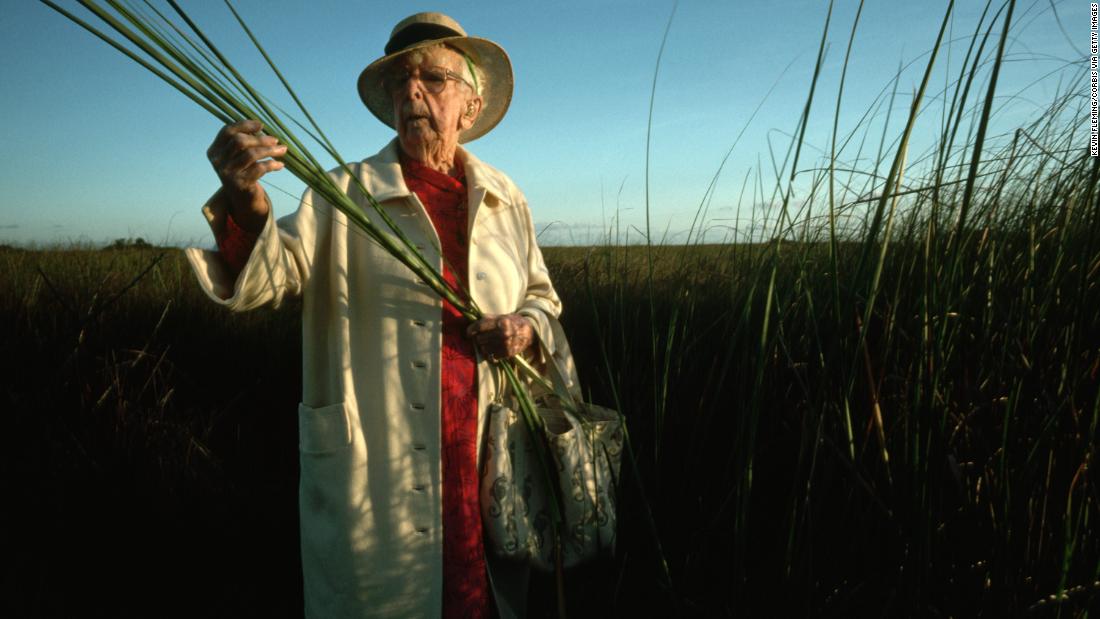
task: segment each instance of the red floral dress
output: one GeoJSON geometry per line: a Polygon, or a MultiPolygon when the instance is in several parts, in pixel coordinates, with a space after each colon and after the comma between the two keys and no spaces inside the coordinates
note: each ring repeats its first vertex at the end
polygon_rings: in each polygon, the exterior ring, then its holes
{"type": "MultiPolygon", "coordinates": [[[[469,323],[450,303],[444,300],[442,321],[441,404],[441,428],[443,483],[442,515],[443,523],[443,618],[486,618],[491,616],[491,605],[483,543],[477,465],[477,421],[478,417],[476,360],[473,342],[464,334],[469,323]]],[[[401,158],[405,184],[420,198],[434,225],[445,260],[443,273],[447,282],[458,288],[455,272],[466,275],[468,260],[468,225],[467,192],[464,175],[460,166],[458,178],[453,178],[414,161],[401,158]]]]}
{"type": "MultiPolygon", "coordinates": [[[[473,343],[465,334],[467,322],[451,304],[444,299],[442,314],[441,408],[443,558],[443,618],[489,618],[493,612],[483,544],[477,465],[477,387],[476,358],[473,343]]],[[[445,260],[443,277],[453,285],[457,284],[454,271],[466,275],[468,262],[468,215],[465,177],[458,159],[459,173],[456,179],[402,156],[401,162],[404,179],[409,189],[417,195],[427,211],[437,232],[445,260]]],[[[242,229],[229,217],[223,234],[216,239],[223,258],[234,271],[241,272],[258,237],[242,229]]]]}

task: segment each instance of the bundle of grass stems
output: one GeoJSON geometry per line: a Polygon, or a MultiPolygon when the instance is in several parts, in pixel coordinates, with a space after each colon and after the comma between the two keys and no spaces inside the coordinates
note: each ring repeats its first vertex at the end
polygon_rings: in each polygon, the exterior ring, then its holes
{"type": "MultiPolygon", "coordinates": [[[[288,150],[280,159],[288,170],[332,207],[345,214],[355,227],[397,259],[471,322],[484,316],[460,281],[458,288],[451,286],[433,263],[415,246],[350,169],[231,2],[225,0],[226,6],[304,116],[305,124],[289,115],[251,85],[175,0],[166,0],[171,11],[162,11],[146,0],[143,10],[133,3],[108,0],[103,5],[90,0],[77,1],[118,35],[112,36],[50,0],[41,1],[156,75],[225,124],[259,119],[266,134],[276,137],[288,150]],[[347,195],[333,180],[300,138],[290,129],[293,123],[345,170],[369,205],[369,214],[347,195]],[[125,41],[143,53],[145,57],[126,45],[125,41]],[[173,21],[169,14],[173,12],[179,21],[173,21]]],[[[570,394],[546,381],[521,355],[511,359],[490,361],[501,370],[516,397],[521,416],[533,438],[553,515],[555,555],[558,559],[558,587],[559,607],[563,599],[561,555],[564,521],[562,498],[556,478],[557,466],[547,440],[547,430],[528,385],[535,385],[556,394],[566,408],[576,411],[578,406],[570,394]]],[[[633,461],[633,452],[623,424],[627,455],[633,461]]],[[[656,540],[651,511],[646,503],[645,511],[656,540]]],[[[664,573],[668,577],[667,562],[660,560],[664,573]]],[[[634,478],[640,492],[641,484],[636,472],[634,478]]]]}

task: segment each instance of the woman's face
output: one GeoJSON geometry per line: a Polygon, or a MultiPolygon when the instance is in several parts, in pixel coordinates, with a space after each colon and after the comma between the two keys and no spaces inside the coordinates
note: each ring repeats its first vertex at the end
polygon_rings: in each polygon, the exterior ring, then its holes
{"type": "Polygon", "coordinates": [[[461,133],[473,125],[481,106],[481,100],[466,81],[470,78],[462,55],[448,48],[438,46],[415,51],[396,59],[389,68],[386,77],[386,87],[392,99],[395,123],[400,143],[406,155],[426,163],[433,154],[453,152],[461,133]]]}

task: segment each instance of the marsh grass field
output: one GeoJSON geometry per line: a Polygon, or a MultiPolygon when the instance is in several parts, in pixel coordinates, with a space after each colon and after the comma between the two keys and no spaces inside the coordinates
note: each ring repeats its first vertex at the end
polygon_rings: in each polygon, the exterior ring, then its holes
{"type": "MultiPolygon", "coordinates": [[[[620,529],[616,555],[565,574],[568,616],[809,617],[1095,617],[1100,610],[1100,487],[1094,473],[1100,407],[1100,160],[1088,154],[1088,104],[1081,65],[1068,66],[1066,84],[1036,117],[1010,130],[993,131],[998,75],[1016,2],[988,6],[942,91],[927,90],[945,28],[930,49],[923,81],[908,94],[895,82],[856,127],[833,127],[831,144],[807,156],[803,140],[807,124],[829,122],[811,111],[835,94],[816,92],[817,72],[787,152],[771,152],[773,172],[753,170],[740,194],[753,211],[752,230],[721,244],[703,244],[698,233],[679,246],[620,244],[616,233],[594,247],[545,247],[544,254],[565,309],[562,319],[590,400],[624,412],[635,457],[624,465],[619,503],[620,529]],[[920,152],[910,145],[915,134],[934,139],[920,152]],[[897,113],[873,131],[871,120],[897,113]]],[[[296,305],[228,315],[203,297],[179,250],[121,241],[112,248],[0,249],[0,408],[7,417],[0,465],[4,616],[217,617],[298,616],[302,607],[297,522],[297,404],[300,398],[300,321],[296,305]]],[[[533,583],[531,616],[557,616],[552,578],[533,583]]],[[[830,23],[826,22],[816,66],[821,67],[830,23]]],[[[835,106],[843,106],[843,71],[835,106]]]]}
{"type": "MultiPolygon", "coordinates": [[[[592,400],[624,410],[673,585],[667,587],[636,489],[624,483],[620,543],[615,557],[566,575],[572,616],[1018,616],[1086,617],[1098,601],[1097,487],[1088,466],[1096,451],[1100,325],[1096,274],[1100,250],[1070,212],[1055,210],[1031,232],[976,230],[959,250],[961,272],[952,279],[925,274],[928,250],[913,240],[895,243],[883,270],[884,297],[863,324],[858,303],[833,316],[827,242],[662,248],[655,252],[652,291],[645,247],[545,248],[546,257],[567,311],[562,318],[592,400]],[[774,270],[772,309],[762,300],[774,270]]],[[[120,248],[0,252],[3,403],[8,418],[3,455],[5,616],[295,616],[301,603],[297,539],[297,405],[300,395],[300,321],[295,307],[228,315],[203,297],[178,249],[120,248]]],[[[553,616],[552,582],[535,582],[532,613],[553,616]]],[[[845,271],[855,269],[861,247],[842,244],[836,260],[845,271]]],[[[1095,217],[1095,203],[1079,212],[1095,217]]]]}

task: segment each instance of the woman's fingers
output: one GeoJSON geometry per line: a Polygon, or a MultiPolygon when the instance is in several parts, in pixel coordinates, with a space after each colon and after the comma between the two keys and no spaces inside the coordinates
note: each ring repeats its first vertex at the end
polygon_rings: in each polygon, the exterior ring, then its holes
{"type": "Polygon", "coordinates": [[[229,145],[230,141],[237,138],[234,137],[242,134],[250,136],[262,130],[262,123],[254,120],[247,120],[223,126],[219,131],[207,152],[208,159],[213,163],[226,150],[229,145]]]}
{"type": "Polygon", "coordinates": [[[468,326],[467,331],[468,336],[473,337],[478,335],[495,329],[496,320],[497,316],[487,315],[468,326]]]}
{"type": "Polygon", "coordinates": [[[263,129],[259,121],[243,121],[222,127],[207,152],[208,159],[224,185],[239,191],[248,191],[265,173],[284,168],[282,163],[274,164],[266,160],[273,157],[279,157],[286,154],[287,148],[279,143],[276,137],[256,134],[263,129]]]}
{"type": "Polygon", "coordinates": [[[237,184],[239,189],[246,189],[259,181],[261,177],[269,172],[280,170],[286,166],[283,162],[273,159],[266,159],[268,160],[258,161],[244,169],[237,172],[234,178],[238,180],[237,184]]]}
{"type": "Polygon", "coordinates": [[[467,334],[474,338],[476,344],[482,355],[491,358],[510,358],[523,351],[530,345],[533,337],[533,330],[527,319],[517,314],[486,317],[472,324],[467,330],[467,334]]]}
{"type": "Polygon", "coordinates": [[[467,329],[467,336],[473,339],[478,349],[484,357],[493,358],[504,356],[504,350],[501,345],[499,334],[496,333],[497,329],[497,316],[486,316],[470,325],[467,329]]]}
{"type": "Polygon", "coordinates": [[[262,187],[258,182],[264,174],[285,168],[285,164],[275,159],[286,154],[287,150],[275,137],[262,134],[263,124],[255,120],[245,120],[222,127],[207,150],[207,158],[219,178],[229,202],[229,213],[237,223],[246,229],[257,232],[261,230],[270,212],[270,204],[262,187]]]}
{"type": "Polygon", "coordinates": [[[255,162],[272,157],[276,157],[284,155],[287,149],[285,145],[266,145],[257,143],[249,146],[243,147],[239,150],[232,152],[232,158],[228,162],[225,169],[232,173],[250,166],[255,162]]]}

